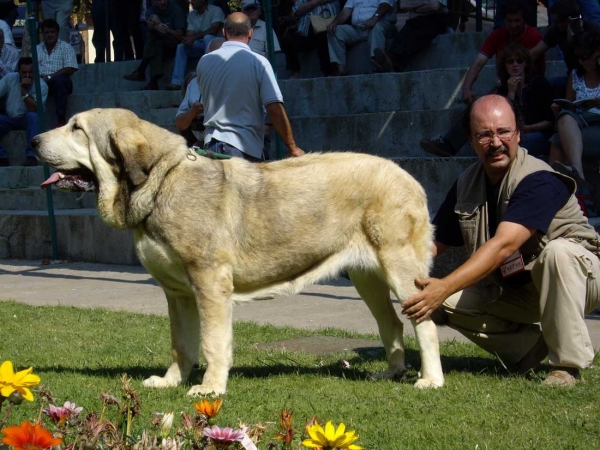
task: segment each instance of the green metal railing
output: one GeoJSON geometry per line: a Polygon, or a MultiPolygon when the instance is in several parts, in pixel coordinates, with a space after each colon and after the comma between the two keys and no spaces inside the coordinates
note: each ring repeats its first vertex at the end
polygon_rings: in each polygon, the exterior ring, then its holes
{"type": "MultiPolygon", "coordinates": [[[[27,10],[26,29],[29,34],[32,59],[33,59],[35,96],[37,105],[38,125],[38,130],[41,135],[45,130],[45,115],[43,99],[41,91],[41,85],[37,52],[38,36],[38,29],[37,10],[34,9],[32,0],[27,0],[27,10]]],[[[47,206],[50,230],[52,253],[52,257],[55,261],[59,259],[57,238],[52,189],[48,188],[46,192],[47,206]]],[[[49,167],[44,166],[44,175],[46,180],[50,175],[49,167]]]]}

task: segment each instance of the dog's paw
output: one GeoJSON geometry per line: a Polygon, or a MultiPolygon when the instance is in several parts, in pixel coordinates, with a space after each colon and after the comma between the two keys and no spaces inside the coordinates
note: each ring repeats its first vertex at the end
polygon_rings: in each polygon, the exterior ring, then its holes
{"type": "Polygon", "coordinates": [[[431,379],[419,378],[415,384],[414,385],[415,388],[420,389],[434,389],[442,387],[444,384],[444,380],[437,380],[431,379]]]}
{"type": "Polygon", "coordinates": [[[170,380],[165,377],[152,376],[146,379],[142,383],[144,387],[153,388],[159,388],[174,387],[178,385],[179,383],[173,380],[170,380]]]}
{"type": "Polygon", "coordinates": [[[226,390],[225,387],[221,388],[209,385],[207,386],[203,384],[201,385],[194,385],[187,393],[188,396],[202,396],[211,394],[216,395],[224,394],[226,390]]]}

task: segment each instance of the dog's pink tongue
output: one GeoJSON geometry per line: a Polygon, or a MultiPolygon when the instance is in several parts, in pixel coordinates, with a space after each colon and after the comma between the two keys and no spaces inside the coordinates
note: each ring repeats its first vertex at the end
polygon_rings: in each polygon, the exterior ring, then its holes
{"type": "Polygon", "coordinates": [[[45,181],[39,186],[43,189],[44,189],[59,181],[61,176],[60,172],[55,172],[45,181]]]}

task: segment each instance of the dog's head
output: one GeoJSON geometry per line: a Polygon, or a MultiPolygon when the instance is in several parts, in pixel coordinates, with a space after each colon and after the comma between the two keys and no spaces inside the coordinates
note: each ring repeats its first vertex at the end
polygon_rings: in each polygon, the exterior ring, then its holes
{"type": "Polygon", "coordinates": [[[45,164],[58,170],[41,187],[46,187],[53,184],[60,189],[73,191],[94,190],[98,191],[98,208],[101,218],[110,225],[122,228],[133,228],[151,212],[154,199],[167,172],[184,158],[187,151],[183,138],[140,119],[130,111],[122,109],[94,109],[76,115],[64,126],[37,136],[32,140],[32,146],[38,158],[45,164]]]}

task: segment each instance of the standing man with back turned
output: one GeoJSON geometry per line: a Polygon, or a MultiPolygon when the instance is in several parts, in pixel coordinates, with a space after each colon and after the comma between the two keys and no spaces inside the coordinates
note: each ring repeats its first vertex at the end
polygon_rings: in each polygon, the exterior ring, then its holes
{"type": "Polygon", "coordinates": [[[202,57],[197,66],[198,81],[203,97],[205,120],[205,149],[240,157],[253,162],[260,162],[263,149],[265,107],[276,130],[281,136],[291,156],[300,156],[305,153],[296,145],[288,118],[284,108],[282,96],[269,61],[251,50],[248,44],[252,36],[251,20],[245,14],[237,12],[227,17],[223,32],[227,40],[221,48],[202,57]]]}

